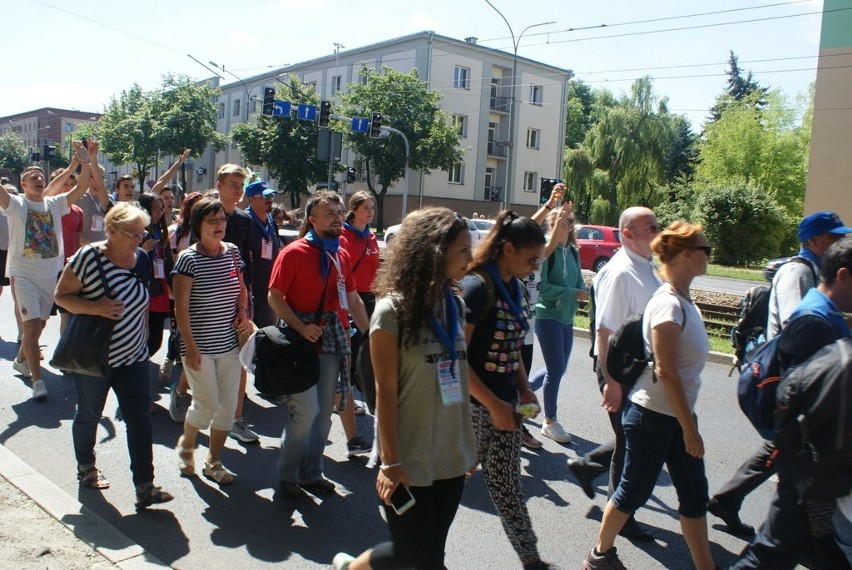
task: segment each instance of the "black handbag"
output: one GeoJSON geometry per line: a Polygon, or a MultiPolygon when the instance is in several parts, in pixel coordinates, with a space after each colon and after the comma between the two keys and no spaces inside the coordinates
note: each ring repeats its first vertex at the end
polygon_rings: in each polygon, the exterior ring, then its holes
{"type": "MultiPolygon", "coordinates": [[[[274,325],[261,328],[257,331],[255,338],[255,387],[259,393],[269,396],[276,397],[301,393],[316,385],[319,380],[320,367],[317,343],[309,341],[290,327],[279,327],[274,325]]],[[[324,305],[328,279],[324,279],[320,302],[314,315],[314,322],[319,321],[324,305]]]]}
{"type": "MultiPolygon", "coordinates": [[[[71,313],[66,327],[59,340],[50,363],[52,367],[69,372],[92,376],[103,377],[107,375],[110,340],[114,328],[117,321],[96,315],[71,313]]],[[[105,293],[109,289],[106,276],[101,259],[101,253],[96,247],[92,246],[94,251],[99,274],[103,282],[105,293]]]]}

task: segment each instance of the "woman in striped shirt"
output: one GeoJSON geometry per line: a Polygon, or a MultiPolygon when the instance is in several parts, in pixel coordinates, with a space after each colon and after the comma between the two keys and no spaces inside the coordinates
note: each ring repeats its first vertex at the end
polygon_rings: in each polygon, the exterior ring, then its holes
{"type": "Polygon", "coordinates": [[[109,371],[105,377],[94,377],[73,373],[77,395],[77,409],[72,427],[72,432],[80,485],[96,489],[106,489],[110,484],[96,467],[94,450],[98,425],[110,388],[114,391],[127,428],[127,443],[131,461],[130,467],[136,488],[138,509],[172,500],[174,496],[153,485],[152,429],[150,416],[151,396],[149,386],[147,335],[149,266],[147,254],[139,247],[150,219],[145,212],[129,203],[121,203],[111,209],[105,219],[107,240],[85,246],[71,257],[58,282],[55,295],[56,303],[72,313],[97,315],[115,320],[109,348],[109,371]]]}
{"type": "Polygon", "coordinates": [[[248,331],[250,324],[247,314],[247,294],[242,275],[243,264],[236,246],[223,241],[227,221],[222,205],[217,199],[204,198],[192,208],[190,226],[198,241],[180,254],[175,265],[173,280],[176,318],[181,336],[181,355],[194,398],[185,418],[183,435],[179,438],[177,448],[181,473],[188,476],[195,474],[194,452],[198,431],[210,428],[210,445],[202,473],[222,486],[231,483],[235,476],[222,465],[220,455],[232,425],[239,392],[240,369],[236,331],[248,331]]]}

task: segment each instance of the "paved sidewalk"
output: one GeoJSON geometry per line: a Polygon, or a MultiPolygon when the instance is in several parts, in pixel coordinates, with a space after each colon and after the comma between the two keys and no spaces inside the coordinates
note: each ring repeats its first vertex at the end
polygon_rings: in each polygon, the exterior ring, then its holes
{"type": "Polygon", "coordinates": [[[165,565],[37,472],[0,444],[0,557],[4,566],[18,568],[59,568],[64,569],[109,568],[138,569],[167,567],[165,565]]]}

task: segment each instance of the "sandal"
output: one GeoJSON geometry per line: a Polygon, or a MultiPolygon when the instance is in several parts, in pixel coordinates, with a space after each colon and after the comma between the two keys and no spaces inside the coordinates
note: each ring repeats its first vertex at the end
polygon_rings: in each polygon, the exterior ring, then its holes
{"type": "Polygon", "coordinates": [[[101,490],[109,488],[110,483],[94,465],[84,470],[78,470],[77,476],[80,486],[101,490]]]}
{"type": "Polygon", "coordinates": [[[177,445],[175,449],[178,454],[178,466],[180,471],[183,476],[192,476],[196,474],[194,459],[194,448],[188,448],[183,446],[184,438],[182,434],[179,438],[177,445]]]}
{"type": "Polygon", "coordinates": [[[233,482],[235,475],[224,467],[220,461],[214,462],[205,462],[203,469],[203,475],[221,485],[227,485],[233,482]]]}
{"type": "Polygon", "coordinates": [[[136,492],[137,500],[135,507],[138,509],[143,509],[154,504],[159,504],[168,502],[174,499],[173,495],[163,490],[159,487],[154,486],[152,483],[149,483],[140,490],[136,492]]]}

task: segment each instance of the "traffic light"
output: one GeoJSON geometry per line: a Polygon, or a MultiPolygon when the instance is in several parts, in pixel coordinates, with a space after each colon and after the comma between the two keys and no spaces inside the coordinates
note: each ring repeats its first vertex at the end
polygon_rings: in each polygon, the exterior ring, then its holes
{"type": "Polygon", "coordinates": [[[328,128],[331,112],[331,102],[326,100],[322,100],[320,104],[318,126],[322,128],[328,128]]]}
{"type": "Polygon", "coordinates": [[[347,172],[346,181],[347,184],[353,184],[356,180],[356,169],[353,167],[349,167],[347,172]]]}
{"type": "Polygon", "coordinates": [[[262,113],[264,115],[272,116],[274,112],[275,88],[269,87],[265,87],[264,91],[262,113]]]}
{"type": "Polygon", "coordinates": [[[370,126],[370,131],[369,136],[372,138],[379,138],[381,135],[382,113],[372,113],[372,118],[370,126]]]}
{"type": "Polygon", "coordinates": [[[40,153],[36,152],[32,152],[34,153],[31,153],[31,161],[36,163],[40,161],[40,153]]]}
{"type": "Polygon", "coordinates": [[[43,150],[43,157],[45,161],[49,161],[56,158],[56,146],[52,145],[44,145],[43,150]]]}

